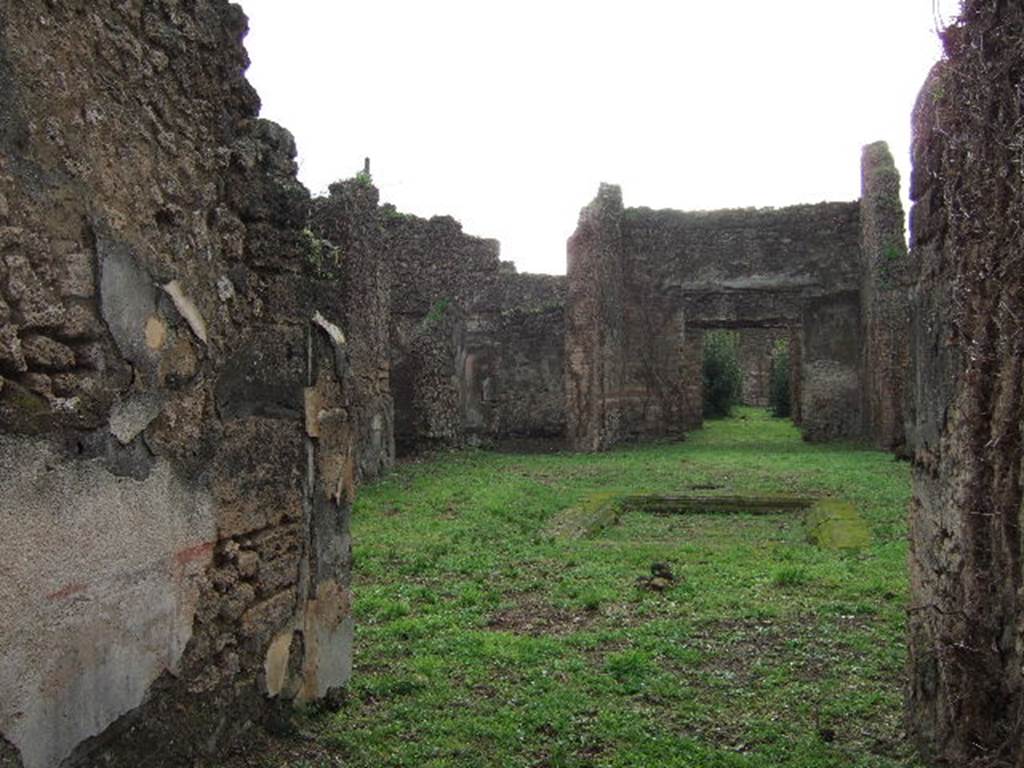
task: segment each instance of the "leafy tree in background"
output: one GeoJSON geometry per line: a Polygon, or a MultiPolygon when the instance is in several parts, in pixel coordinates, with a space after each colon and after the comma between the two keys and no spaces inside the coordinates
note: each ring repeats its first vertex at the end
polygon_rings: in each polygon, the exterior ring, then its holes
{"type": "Polygon", "coordinates": [[[782,418],[791,416],[790,364],[788,340],[779,340],[775,344],[772,354],[769,387],[769,402],[773,415],[782,418]]]}
{"type": "Polygon", "coordinates": [[[731,331],[717,330],[706,333],[704,339],[703,374],[703,389],[704,393],[703,414],[705,418],[720,418],[729,416],[734,406],[740,402],[742,387],[742,373],[739,365],[737,352],[738,342],[738,334],[731,331]]]}

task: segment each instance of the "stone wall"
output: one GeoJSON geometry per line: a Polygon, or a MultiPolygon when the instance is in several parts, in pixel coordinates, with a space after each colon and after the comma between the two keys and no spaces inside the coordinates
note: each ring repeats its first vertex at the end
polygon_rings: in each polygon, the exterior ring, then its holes
{"type": "MultiPolygon", "coordinates": [[[[362,447],[355,417],[362,412],[337,290],[317,275],[307,225],[309,194],[295,181],[295,147],[286,131],[256,118],[259,100],[245,81],[245,17],[228,2],[28,0],[0,5],[0,472],[6,481],[0,500],[0,735],[4,760],[32,768],[66,765],[191,765],[243,730],[276,714],[278,702],[324,698],[348,680],[351,656],[348,515],[362,447]]],[[[378,288],[351,284],[351,295],[378,288]]]]}
{"type": "Polygon", "coordinates": [[[913,348],[916,398],[911,519],[910,693],[909,706],[911,728],[930,763],[947,766],[1018,766],[1024,759],[1022,668],[1021,554],[1022,366],[1024,359],[1024,164],[1021,153],[1024,10],[1019,3],[966,0],[961,21],[945,32],[946,60],[935,69],[921,93],[914,115],[911,246],[921,272],[915,291],[913,348]]]}
{"type": "Polygon", "coordinates": [[[479,296],[467,321],[466,356],[463,379],[465,386],[465,424],[469,436],[483,442],[510,438],[563,439],[565,430],[564,369],[564,339],[566,279],[562,276],[505,273],[501,275],[491,289],[479,296]]]}
{"type": "Polygon", "coordinates": [[[565,298],[565,278],[517,273],[511,263],[500,261],[498,242],[464,234],[459,223],[449,217],[420,218],[385,209],[388,236],[387,249],[391,272],[391,341],[396,409],[396,437],[406,450],[460,445],[469,440],[480,444],[512,437],[560,437],[564,430],[562,326],[565,298]]]}
{"type": "Polygon", "coordinates": [[[740,329],[737,350],[737,359],[743,375],[741,401],[744,405],[764,408],[770,405],[770,389],[773,354],[777,343],[781,340],[788,340],[788,330],[773,328],[755,328],[753,329],[740,329]]]}
{"type": "Polygon", "coordinates": [[[801,431],[806,439],[819,442],[848,438],[858,438],[864,434],[862,379],[864,353],[862,349],[860,292],[849,291],[809,301],[803,308],[800,360],[801,431]]]}
{"type": "Polygon", "coordinates": [[[307,239],[312,250],[313,269],[318,278],[338,283],[342,324],[353,388],[352,399],[356,410],[351,414],[357,442],[361,448],[357,464],[359,479],[371,480],[391,466],[395,456],[394,433],[394,407],[390,383],[389,335],[391,306],[390,265],[387,255],[385,224],[379,204],[379,193],[365,175],[331,185],[328,196],[313,200],[307,239]]]}
{"type": "MultiPolygon", "coordinates": [[[[744,210],[689,213],[668,210],[624,209],[610,203],[604,186],[596,201],[582,214],[580,226],[570,243],[567,403],[570,436],[578,450],[602,449],[622,439],[680,435],[702,423],[701,348],[705,328],[750,329],[765,341],[799,330],[801,349],[792,356],[799,366],[799,380],[794,382],[806,437],[816,440],[858,436],[862,433],[860,375],[864,350],[859,293],[862,280],[860,204],[831,203],[774,210],[744,210]]],[[[766,383],[767,355],[747,355],[753,381],[766,383]]]]}
{"type": "Polygon", "coordinates": [[[891,154],[883,142],[864,147],[862,158],[861,238],[864,275],[862,298],[865,342],[864,379],[864,410],[866,430],[882,449],[903,452],[906,444],[905,404],[910,362],[910,288],[917,274],[906,248],[903,207],[900,196],[900,178],[891,154]]]}
{"type": "Polygon", "coordinates": [[[568,288],[565,322],[565,390],[567,417],[567,437],[575,450],[594,451],[606,449],[622,439],[621,420],[622,401],[629,396],[625,391],[625,300],[623,296],[622,217],[623,211],[621,189],[610,185],[602,185],[595,200],[581,212],[577,229],[568,242],[567,274],[568,288]]]}

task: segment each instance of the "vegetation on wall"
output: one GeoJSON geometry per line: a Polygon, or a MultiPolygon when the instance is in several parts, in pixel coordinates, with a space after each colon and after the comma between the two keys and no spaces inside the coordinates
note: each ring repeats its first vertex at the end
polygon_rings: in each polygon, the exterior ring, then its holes
{"type": "Polygon", "coordinates": [[[730,416],[734,406],[739,404],[742,393],[742,373],[738,359],[738,333],[731,331],[718,330],[708,332],[704,338],[703,377],[703,390],[704,394],[703,411],[704,418],[718,418],[730,416]]]}
{"type": "Polygon", "coordinates": [[[772,352],[769,387],[769,404],[774,417],[789,417],[791,413],[790,362],[788,340],[780,339],[775,344],[772,352]]]}

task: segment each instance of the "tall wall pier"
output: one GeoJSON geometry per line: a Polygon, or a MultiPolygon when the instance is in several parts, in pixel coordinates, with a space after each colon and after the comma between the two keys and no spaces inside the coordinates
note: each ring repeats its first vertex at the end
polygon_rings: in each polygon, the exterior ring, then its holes
{"type": "MultiPolygon", "coordinates": [[[[566,339],[566,398],[569,442],[578,450],[602,450],[622,440],[681,434],[702,424],[701,355],[703,332],[718,328],[743,330],[748,339],[793,337],[795,415],[810,441],[866,437],[889,449],[903,445],[903,414],[909,318],[906,314],[909,267],[903,237],[899,179],[884,143],[865,148],[862,176],[865,195],[861,201],[765,210],[741,210],[692,213],[623,207],[619,188],[603,185],[595,201],[582,211],[577,231],[569,241],[569,297],[566,339]]],[[[755,358],[747,348],[745,359],[753,371],[755,358]]]]}
{"type": "Polygon", "coordinates": [[[281,706],[329,697],[349,680],[351,659],[349,510],[363,450],[359,385],[344,312],[333,284],[317,276],[306,228],[310,196],[295,179],[295,146],[287,131],[257,118],[258,99],[245,80],[244,17],[237,7],[219,0],[173,3],[27,0],[0,6],[0,550],[0,754],[7,765],[41,768],[63,765],[191,765],[245,730],[275,717],[281,706]]]}
{"type": "Polygon", "coordinates": [[[1024,396],[1024,161],[1021,151],[1024,10],[1019,3],[966,0],[961,20],[945,32],[946,59],[936,67],[922,90],[914,115],[911,237],[913,258],[921,265],[914,307],[912,352],[915,365],[914,494],[911,507],[910,722],[919,744],[933,764],[947,766],[1020,766],[1024,760],[1022,661],[1024,615],[1021,604],[1022,400],[1024,396]]]}

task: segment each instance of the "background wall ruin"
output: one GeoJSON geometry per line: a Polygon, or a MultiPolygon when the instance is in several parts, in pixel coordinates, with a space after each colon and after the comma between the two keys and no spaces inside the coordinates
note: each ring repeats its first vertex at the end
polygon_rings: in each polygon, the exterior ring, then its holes
{"type": "Polygon", "coordinates": [[[622,208],[619,189],[603,185],[596,200],[582,212],[578,230],[569,242],[569,291],[566,383],[569,439],[578,450],[601,450],[621,440],[679,434],[702,424],[700,349],[705,328],[753,329],[763,338],[793,337],[795,416],[809,440],[824,440],[886,433],[883,443],[893,447],[902,431],[901,343],[906,346],[905,331],[888,323],[903,284],[883,290],[875,278],[865,290],[866,274],[878,275],[881,251],[900,233],[892,217],[899,209],[898,182],[883,144],[873,146],[865,173],[866,203],[828,203],[775,210],[745,210],[693,213],[622,208]],[[862,392],[864,363],[880,350],[892,363],[874,377],[873,397],[867,402],[862,392]],[[865,262],[865,231],[875,256],[865,262]],[[865,337],[864,314],[871,318],[870,335],[865,337]]]}
{"type": "Polygon", "coordinates": [[[783,341],[788,342],[788,329],[769,328],[765,329],[740,329],[739,334],[737,353],[738,362],[743,374],[741,402],[746,405],[757,407],[768,407],[770,399],[770,381],[773,355],[778,342],[783,341]]]}
{"type": "Polygon", "coordinates": [[[1024,736],[1022,732],[1021,537],[1022,386],[1024,297],[1024,161],[1021,154],[1021,83],[1024,78],[1024,7],[992,0],[966,0],[961,21],[945,32],[946,59],[936,67],[922,91],[914,114],[912,252],[921,269],[915,295],[912,348],[915,364],[914,495],[911,508],[910,711],[912,728],[925,754],[936,764],[954,766],[1018,766],[1024,759],[1024,736]]]}
{"type": "Polygon", "coordinates": [[[386,435],[393,425],[394,442],[402,453],[521,437],[559,438],[565,429],[563,383],[565,277],[518,274],[512,264],[500,261],[498,241],[466,235],[457,221],[444,215],[426,219],[397,212],[391,205],[378,205],[375,189],[367,176],[332,186],[328,197],[314,201],[312,228],[316,237],[326,239],[323,270],[352,271],[352,258],[373,274],[342,282],[347,286],[382,285],[368,294],[380,303],[368,307],[363,297],[346,293],[342,300],[352,328],[361,328],[369,342],[357,350],[355,337],[351,341],[354,370],[376,371],[359,402],[380,401],[386,435]],[[390,350],[389,358],[381,358],[381,350],[390,350]]]}

